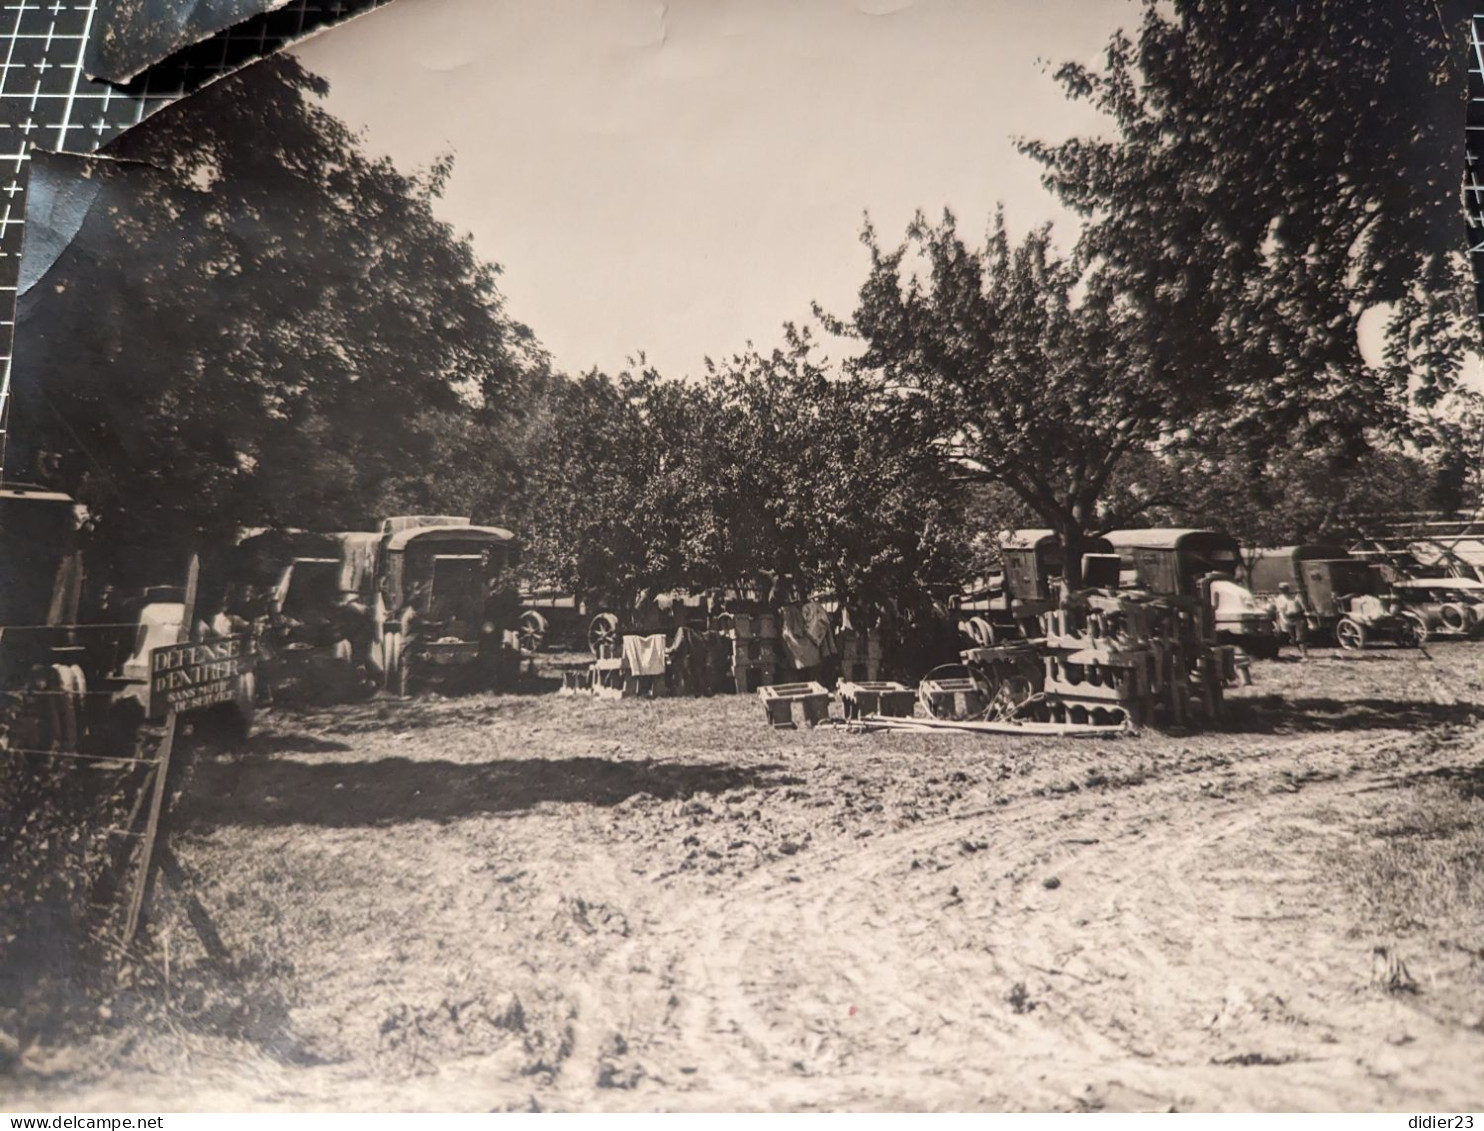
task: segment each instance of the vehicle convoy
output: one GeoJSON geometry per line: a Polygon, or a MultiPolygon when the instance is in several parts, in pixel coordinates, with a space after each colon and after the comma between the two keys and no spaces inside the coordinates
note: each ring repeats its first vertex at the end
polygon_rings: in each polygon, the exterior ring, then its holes
{"type": "Polygon", "coordinates": [[[1245,572],[1249,588],[1262,600],[1276,595],[1281,585],[1288,584],[1308,610],[1310,627],[1320,639],[1329,639],[1345,650],[1358,649],[1381,640],[1407,647],[1419,645],[1426,637],[1425,618],[1407,610],[1388,593],[1390,586],[1369,562],[1349,555],[1343,547],[1319,544],[1257,549],[1249,557],[1245,572]]]}
{"type": "Polygon", "coordinates": [[[404,696],[416,683],[458,682],[487,688],[511,681],[519,671],[520,655],[518,636],[520,605],[514,574],[518,550],[514,533],[500,527],[472,525],[467,518],[443,516],[405,516],[385,519],[378,534],[347,537],[345,576],[350,588],[374,609],[372,644],[386,690],[404,696]]]}
{"type": "Polygon", "coordinates": [[[1277,656],[1282,642],[1266,609],[1237,580],[1241,551],[1235,538],[1210,530],[1146,528],[1110,532],[1106,537],[1122,560],[1124,584],[1157,594],[1195,599],[1200,597],[1203,579],[1208,586],[1213,626],[1218,642],[1235,645],[1258,659],[1277,656]]]}

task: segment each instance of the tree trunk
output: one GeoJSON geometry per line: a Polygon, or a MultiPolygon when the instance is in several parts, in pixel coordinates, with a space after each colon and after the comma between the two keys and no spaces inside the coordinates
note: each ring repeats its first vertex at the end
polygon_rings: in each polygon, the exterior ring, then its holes
{"type": "Polygon", "coordinates": [[[1068,588],[1072,590],[1083,588],[1082,560],[1085,544],[1085,536],[1081,524],[1073,520],[1059,525],[1056,532],[1064,557],[1063,578],[1068,588]]]}

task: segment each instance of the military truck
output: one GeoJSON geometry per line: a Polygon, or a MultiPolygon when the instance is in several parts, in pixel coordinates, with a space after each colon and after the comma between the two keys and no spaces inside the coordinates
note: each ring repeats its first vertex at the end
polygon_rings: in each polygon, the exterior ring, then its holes
{"type": "Polygon", "coordinates": [[[519,625],[520,601],[514,570],[519,557],[515,534],[504,528],[472,524],[467,518],[444,516],[404,516],[385,519],[376,537],[348,546],[350,579],[374,606],[374,649],[379,658],[384,688],[404,696],[418,683],[460,683],[491,688],[513,681],[520,667],[519,625]]]}

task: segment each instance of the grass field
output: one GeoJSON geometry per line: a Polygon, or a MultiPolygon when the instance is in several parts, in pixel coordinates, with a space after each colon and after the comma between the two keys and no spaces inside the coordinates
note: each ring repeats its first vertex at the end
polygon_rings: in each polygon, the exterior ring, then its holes
{"type": "Polygon", "coordinates": [[[1484,648],[1463,644],[1256,664],[1256,685],[1236,691],[1227,732],[1096,741],[768,730],[755,699],[596,701],[543,694],[433,699],[271,713],[245,754],[202,762],[185,798],[176,845],[187,879],[162,893],[151,961],[105,1004],[93,1036],[26,1050],[2,1087],[9,1108],[778,1109],[1481,1109],[1484,1098],[1484,648]],[[208,961],[201,931],[218,936],[227,957],[208,961]]]}

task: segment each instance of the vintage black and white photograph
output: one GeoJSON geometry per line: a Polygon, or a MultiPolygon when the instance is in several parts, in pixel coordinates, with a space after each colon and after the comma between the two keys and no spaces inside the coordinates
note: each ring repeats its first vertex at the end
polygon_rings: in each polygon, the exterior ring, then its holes
{"type": "Polygon", "coordinates": [[[885,1112],[1462,1112],[1484,1110],[1484,350],[1472,253],[1484,249],[1469,110],[1484,99],[1484,23],[1463,0],[391,0],[378,3],[86,0],[74,31],[36,4],[5,5],[0,239],[15,303],[0,430],[0,1101],[9,1112],[885,1112]]]}

